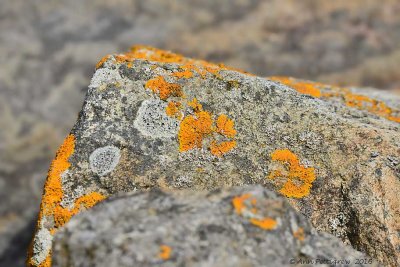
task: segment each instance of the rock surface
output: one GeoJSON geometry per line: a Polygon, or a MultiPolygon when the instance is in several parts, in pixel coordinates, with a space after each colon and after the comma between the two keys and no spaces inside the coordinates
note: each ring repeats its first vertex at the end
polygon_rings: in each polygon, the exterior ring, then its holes
{"type": "Polygon", "coordinates": [[[54,242],[53,266],[67,267],[80,266],[157,266],[161,264],[165,266],[280,266],[305,266],[299,262],[319,261],[318,265],[323,262],[328,266],[352,266],[365,259],[365,263],[358,266],[379,266],[376,262],[359,252],[344,244],[338,239],[328,234],[318,234],[310,225],[305,218],[293,209],[284,197],[279,196],[275,193],[258,186],[210,192],[194,192],[190,190],[172,193],[155,190],[121,196],[105,202],[74,218],[60,231],[56,234],[54,242]]]}
{"type": "Polygon", "coordinates": [[[330,232],[339,237],[345,242],[388,265],[394,266],[399,263],[399,241],[400,137],[399,110],[390,103],[364,97],[351,91],[319,84],[274,77],[269,80],[232,70],[227,67],[187,58],[170,52],[138,46],[128,53],[104,57],[98,64],[87,94],[83,108],[73,129],[59,150],[49,172],[44,191],[38,225],[38,231],[34,239],[30,260],[31,265],[49,266],[52,235],[74,215],[115,193],[157,187],[172,189],[190,188],[200,190],[248,184],[260,184],[277,191],[289,198],[292,205],[306,216],[318,230],[330,232]]]}
{"type": "Polygon", "coordinates": [[[0,60],[2,64],[0,75],[0,225],[0,265],[13,266],[22,266],[24,246],[29,240],[25,238],[36,213],[47,168],[58,146],[76,120],[93,68],[94,62],[107,53],[126,50],[133,42],[147,44],[242,68],[261,75],[289,75],[338,84],[350,84],[400,90],[400,70],[397,66],[400,59],[399,0],[305,1],[281,0],[206,0],[189,1],[131,0],[99,0],[95,1],[81,0],[58,1],[50,0],[13,0],[0,2],[0,60]]]}

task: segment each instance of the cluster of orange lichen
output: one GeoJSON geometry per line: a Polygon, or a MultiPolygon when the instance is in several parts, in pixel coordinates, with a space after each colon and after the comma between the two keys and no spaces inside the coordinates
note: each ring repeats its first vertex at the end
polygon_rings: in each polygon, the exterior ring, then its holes
{"type": "Polygon", "coordinates": [[[166,260],[170,259],[172,250],[171,247],[170,247],[166,245],[161,245],[160,248],[159,258],[163,259],[161,260],[166,260]]]}
{"type": "Polygon", "coordinates": [[[234,197],[232,200],[232,204],[237,214],[242,215],[244,215],[245,210],[249,212],[246,216],[249,217],[249,222],[254,225],[262,229],[267,230],[271,230],[275,229],[277,225],[277,221],[269,217],[263,217],[257,216],[258,211],[256,206],[257,202],[257,199],[253,197],[250,193],[245,193],[245,194],[238,196],[234,197]]]}
{"type": "Polygon", "coordinates": [[[182,104],[179,102],[178,102],[173,101],[169,102],[166,108],[166,114],[171,117],[173,117],[179,120],[181,120],[183,116],[183,115],[180,111],[182,108],[182,104]]]}
{"type": "Polygon", "coordinates": [[[352,93],[349,89],[345,88],[341,88],[333,86],[329,86],[321,83],[299,80],[287,77],[281,77],[276,76],[272,77],[269,77],[269,79],[280,82],[290,87],[303,94],[306,94],[318,98],[327,99],[335,97],[341,101],[347,106],[356,108],[360,110],[365,110],[372,113],[385,118],[392,121],[400,122],[400,110],[395,110],[389,107],[382,101],[371,98],[364,95],[356,94],[352,93]]]}
{"type": "Polygon", "coordinates": [[[212,135],[213,133],[218,134],[230,139],[234,138],[236,134],[236,130],[234,128],[234,122],[224,114],[220,115],[217,119],[216,126],[213,125],[214,121],[210,112],[204,111],[201,104],[195,99],[187,104],[194,109],[195,114],[186,116],[181,122],[178,135],[180,146],[180,151],[187,151],[191,149],[202,147],[204,138],[211,136],[210,152],[214,155],[219,157],[236,147],[236,141],[234,140],[223,141],[218,143],[212,135]]]}
{"type": "MultiPolygon", "coordinates": [[[[184,57],[184,56],[167,51],[147,46],[139,45],[131,47],[130,51],[124,54],[115,55],[114,58],[116,63],[128,63],[128,68],[134,60],[147,60],[162,63],[176,63],[183,64],[179,67],[183,70],[172,74],[178,78],[188,78],[192,77],[194,71],[201,75],[204,78],[207,72],[216,76],[219,77],[219,71],[224,70],[232,70],[240,72],[248,75],[252,75],[239,69],[228,67],[223,64],[217,64],[211,63],[201,60],[196,60],[184,57]]],[[[103,64],[103,63],[109,59],[110,55],[104,57],[97,63],[96,68],[100,68],[103,64]]]]}
{"type": "Polygon", "coordinates": [[[150,80],[146,83],[145,87],[150,89],[155,93],[159,94],[160,99],[165,100],[170,97],[172,96],[181,97],[182,95],[181,87],[179,84],[171,83],[167,82],[162,76],[159,76],[155,78],[150,80]]]}
{"type": "Polygon", "coordinates": [[[285,182],[280,190],[281,193],[288,197],[299,198],[309,195],[312,186],[312,182],[316,179],[314,168],[310,167],[305,167],[301,165],[299,160],[297,156],[288,149],[284,149],[282,150],[275,150],[271,155],[272,160],[280,162],[286,167],[285,171],[275,170],[270,173],[268,177],[270,179],[274,179],[278,177],[285,178],[287,182],[285,182]]]}
{"type": "MultiPolygon", "coordinates": [[[[38,230],[42,227],[41,223],[44,217],[54,219],[54,224],[53,228],[49,229],[50,233],[53,234],[62,226],[69,221],[71,217],[79,212],[82,207],[89,208],[105,198],[104,196],[98,193],[94,192],[81,197],[76,200],[72,209],[65,208],[60,205],[64,194],[63,193],[61,178],[62,173],[66,171],[70,167],[69,158],[74,153],[75,143],[75,138],[71,133],[64,141],[64,142],[57,151],[56,156],[51,165],[45,185],[41,205],[37,226],[38,230]]],[[[39,267],[46,267],[51,266],[51,256],[50,252],[45,261],[40,264],[39,267]]],[[[28,265],[35,266],[33,262],[29,260],[28,265]]],[[[32,256],[32,247],[29,255],[32,256]]]]}

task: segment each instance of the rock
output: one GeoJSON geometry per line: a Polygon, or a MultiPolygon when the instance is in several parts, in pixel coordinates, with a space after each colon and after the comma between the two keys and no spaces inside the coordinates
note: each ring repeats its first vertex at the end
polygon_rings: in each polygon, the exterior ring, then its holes
{"type": "MultiPolygon", "coordinates": [[[[226,67],[188,58],[166,51],[138,46],[128,53],[104,57],[98,64],[76,124],[60,149],[51,166],[44,190],[37,230],[47,229],[52,235],[77,213],[116,193],[158,187],[170,190],[189,188],[196,190],[210,190],[221,187],[260,184],[290,198],[290,203],[307,217],[318,230],[333,233],[345,242],[388,265],[394,266],[399,263],[399,206],[400,173],[399,168],[400,136],[399,111],[388,104],[363,97],[349,91],[327,86],[274,77],[270,80],[257,77],[226,67]],[[281,84],[285,82],[297,90],[281,84]]],[[[36,235],[31,252],[30,262],[33,266],[50,264],[49,245],[36,235]]]]}
{"type": "Polygon", "coordinates": [[[209,193],[186,190],[174,193],[156,190],[119,196],[96,206],[91,211],[80,214],[74,218],[60,231],[56,234],[54,242],[53,266],[67,267],[80,266],[155,266],[161,265],[166,266],[287,266],[314,261],[320,264],[343,266],[355,265],[357,261],[366,261],[359,266],[378,266],[377,262],[344,244],[338,239],[326,233],[318,234],[306,219],[292,208],[285,198],[259,186],[214,191],[209,193]]]}
{"type": "MultiPolygon", "coordinates": [[[[1,258],[10,243],[15,247],[19,242],[26,243],[24,230],[34,226],[26,223],[35,219],[47,168],[57,148],[76,120],[95,62],[104,54],[127,49],[133,41],[176,51],[189,55],[242,68],[260,75],[288,75],[337,84],[349,84],[369,86],[400,91],[398,62],[400,61],[399,2],[394,0],[375,1],[371,0],[336,1],[242,0],[199,1],[119,0],[111,5],[109,0],[86,1],[76,0],[63,1],[43,0],[30,0],[0,1],[0,53],[3,64],[0,74],[0,166],[0,180],[4,181],[0,198],[0,217],[6,219],[13,215],[13,222],[0,235],[0,265],[13,266],[23,266],[19,263],[2,263],[1,258]]],[[[22,251],[18,260],[22,262],[25,255],[22,251]]],[[[18,247],[16,251],[25,250],[18,247]]]]}

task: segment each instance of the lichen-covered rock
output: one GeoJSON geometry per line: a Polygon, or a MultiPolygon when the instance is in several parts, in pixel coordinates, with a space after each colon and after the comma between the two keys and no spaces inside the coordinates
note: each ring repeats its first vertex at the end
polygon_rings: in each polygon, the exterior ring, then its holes
{"type": "Polygon", "coordinates": [[[53,266],[67,267],[80,266],[159,266],[242,266],[298,266],[315,261],[317,265],[324,263],[328,266],[352,266],[360,262],[360,266],[378,266],[377,262],[344,244],[338,239],[328,234],[318,234],[304,217],[295,211],[284,198],[259,186],[214,191],[209,193],[187,190],[173,194],[157,190],[148,192],[124,195],[102,203],[91,210],[72,219],[54,238],[53,266]]]}
{"type": "MultiPolygon", "coordinates": [[[[38,233],[45,228],[52,235],[75,214],[118,192],[157,187],[172,189],[192,188],[196,190],[247,184],[260,184],[277,191],[289,198],[292,205],[309,219],[317,229],[333,233],[347,243],[389,265],[399,264],[400,201],[398,194],[400,187],[400,137],[399,110],[391,103],[372,99],[350,90],[276,77],[269,79],[259,78],[224,66],[191,59],[169,52],[146,47],[134,47],[130,53],[106,56],[98,64],[77,122],[58,152],[49,172],[44,191],[38,225],[38,233]]],[[[29,258],[32,266],[50,266],[49,244],[35,237],[29,258]]]]}

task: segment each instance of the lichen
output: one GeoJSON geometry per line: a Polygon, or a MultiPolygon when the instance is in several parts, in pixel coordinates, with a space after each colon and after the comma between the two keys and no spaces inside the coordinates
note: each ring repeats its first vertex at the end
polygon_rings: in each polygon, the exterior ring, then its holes
{"type": "Polygon", "coordinates": [[[172,251],[172,248],[166,245],[161,245],[160,248],[160,252],[158,256],[163,260],[167,260],[170,259],[172,251]]]}
{"type": "Polygon", "coordinates": [[[277,226],[277,222],[275,219],[268,217],[263,217],[258,213],[257,204],[257,199],[249,193],[245,193],[245,194],[232,198],[232,204],[236,213],[244,217],[248,218],[250,223],[262,229],[267,230],[274,230],[277,226]]]}
{"type": "Polygon", "coordinates": [[[64,195],[61,179],[61,175],[71,166],[69,159],[74,152],[75,146],[75,137],[71,133],[64,141],[58,150],[49,170],[47,179],[44,188],[44,193],[42,199],[37,226],[37,230],[28,254],[28,266],[49,267],[51,266],[51,245],[48,249],[48,245],[43,238],[43,233],[47,233],[45,239],[48,240],[48,234],[54,235],[57,230],[67,222],[69,221],[71,217],[79,212],[82,206],[88,209],[98,202],[104,199],[105,197],[99,193],[93,192],[81,197],[75,201],[74,208],[70,210],[61,206],[61,202],[64,195]],[[44,220],[48,221],[53,219],[53,226],[49,229],[43,225],[44,220]]]}
{"type": "Polygon", "coordinates": [[[298,157],[294,153],[287,149],[281,150],[276,150],[271,154],[271,158],[273,161],[277,161],[283,164],[285,168],[285,171],[279,170],[275,170],[270,173],[268,177],[269,179],[274,180],[279,177],[287,180],[283,185],[279,192],[288,197],[297,198],[301,198],[309,195],[312,186],[312,182],[316,179],[314,168],[310,167],[305,167],[300,164],[298,157]]]}
{"type": "Polygon", "coordinates": [[[213,140],[210,145],[210,152],[214,155],[220,157],[236,147],[236,140],[226,141],[218,143],[217,142],[213,140]]]}
{"type": "Polygon", "coordinates": [[[151,89],[154,93],[158,94],[161,99],[164,100],[172,96],[179,97],[183,96],[182,95],[181,87],[179,84],[171,83],[167,82],[161,75],[157,77],[146,82],[146,83],[145,87],[151,89]]]}
{"type": "Polygon", "coordinates": [[[216,124],[216,132],[226,136],[227,137],[232,138],[236,135],[236,131],[234,128],[234,124],[233,120],[229,119],[225,114],[221,114],[218,118],[216,124]]]}
{"type": "Polygon", "coordinates": [[[119,162],[120,158],[120,149],[114,146],[104,146],[106,147],[102,147],[98,148],[92,152],[89,158],[89,162],[91,170],[98,175],[102,176],[107,174],[113,171],[119,162]]]}
{"type": "Polygon", "coordinates": [[[301,227],[300,227],[295,231],[293,232],[293,236],[300,241],[304,241],[305,237],[304,229],[301,227]]]}
{"type": "Polygon", "coordinates": [[[274,76],[268,78],[286,85],[294,89],[300,93],[312,96],[317,98],[328,99],[334,98],[337,99],[347,106],[361,110],[364,110],[395,122],[400,122],[400,111],[391,108],[382,101],[363,95],[353,93],[347,88],[342,88],[334,86],[331,86],[316,82],[298,80],[293,78],[287,77],[274,76]]]}
{"type": "Polygon", "coordinates": [[[183,116],[182,112],[180,111],[182,108],[182,104],[179,102],[174,101],[170,101],[167,106],[166,109],[166,114],[171,117],[175,118],[179,120],[181,120],[183,116]]]}

